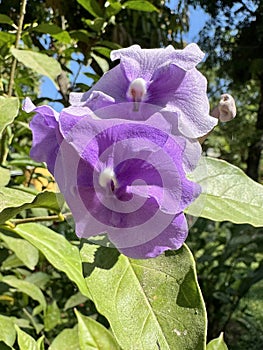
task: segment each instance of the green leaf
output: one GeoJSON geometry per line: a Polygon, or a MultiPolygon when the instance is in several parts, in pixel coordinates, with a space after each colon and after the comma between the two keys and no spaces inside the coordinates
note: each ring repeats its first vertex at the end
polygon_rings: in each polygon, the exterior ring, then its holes
{"type": "Polygon", "coordinates": [[[61,321],[60,311],[55,300],[53,303],[47,306],[47,310],[46,314],[44,318],[44,327],[47,332],[51,330],[57,326],[61,321]]]}
{"type": "Polygon", "coordinates": [[[195,202],[187,209],[187,213],[194,216],[199,216],[216,221],[230,221],[238,224],[247,223],[257,227],[263,226],[263,186],[249,178],[244,172],[237,167],[230,164],[225,161],[207,157],[205,160],[205,166],[199,165],[191,175],[191,179],[199,183],[203,188],[203,192],[195,202]]]}
{"type": "Polygon", "coordinates": [[[59,41],[66,44],[70,44],[71,42],[71,38],[68,32],[64,30],[58,26],[54,24],[48,23],[41,23],[40,25],[35,28],[34,27],[34,31],[42,33],[47,33],[59,41]]]}
{"type": "Polygon", "coordinates": [[[104,315],[110,323],[113,332],[118,342],[123,349],[158,350],[180,350],[184,349],[193,350],[201,350],[205,349],[206,327],[206,316],[204,304],[197,280],[194,260],[188,248],[184,245],[179,251],[171,251],[154,259],[138,260],[130,259],[122,255],[118,256],[118,252],[114,249],[99,246],[95,252],[94,245],[84,244],[83,258],[86,262],[83,267],[87,276],[86,281],[98,311],[104,315]],[[93,262],[89,259],[93,255],[93,262]]]}
{"type": "Polygon", "coordinates": [[[9,183],[10,179],[10,173],[9,169],[7,169],[0,167],[0,187],[5,186],[9,183]]]}
{"type": "Polygon", "coordinates": [[[14,22],[13,21],[10,17],[4,14],[0,14],[0,23],[6,24],[13,25],[14,22]]]}
{"type": "Polygon", "coordinates": [[[6,126],[13,122],[13,121],[17,115],[19,110],[19,99],[15,97],[6,97],[0,96],[0,134],[2,133],[6,126]]]}
{"type": "Polygon", "coordinates": [[[39,288],[44,290],[46,285],[50,280],[51,279],[51,275],[48,274],[40,271],[32,273],[29,277],[28,275],[25,279],[25,280],[38,286],[39,288]]]}
{"type": "Polygon", "coordinates": [[[38,261],[39,257],[39,253],[37,249],[32,245],[28,242],[22,239],[19,239],[8,236],[4,234],[0,233],[0,237],[16,255],[29,269],[33,270],[35,267],[38,261]]]}
{"type": "Polygon", "coordinates": [[[7,46],[10,46],[15,42],[16,38],[15,34],[8,33],[4,32],[0,32],[0,47],[5,46],[8,44],[10,44],[7,46]]]}
{"type": "Polygon", "coordinates": [[[65,304],[64,309],[65,310],[69,309],[84,303],[87,301],[87,297],[84,296],[79,292],[70,297],[65,304]]]}
{"type": "Polygon", "coordinates": [[[94,49],[93,50],[106,57],[106,58],[110,58],[111,49],[104,47],[100,46],[96,46],[92,48],[94,49]]]}
{"type": "Polygon", "coordinates": [[[44,341],[45,338],[43,334],[37,341],[37,350],[45,350],[44,341]]]}
{"type": "Polygon", "coordinates": [[[103,11],[99,4],[97,0],[77,0],[78,3],[86,9],[84,10],[86,10],[95,17],[102,17],[103,15],[103,11]]]}
{"type": "Polygon", "coordinates": [[[32,298],[33,299],[39,302],[41,309],[45,311],[46,307],[46,301],[44,296],[40,289],[35,285],[29,282],[22,280],[18,279],[14,276],[8,275],[9,276],[4,276],[1,280],[1,282],[5,283],[21,292],[26,294],[32,298]]]}
{"type": "Polygon", "coordinates": [[[153,4],[148,1],[142,0],[133,0],[129,1],[126,1],[123,5],[124,8],[129,9],[140,11],[151,12],[158,12],[158,10],[153,4]]]}
{"type": "Polygon", "coordinates": [[[30,68],[38,74],[46,76],[51,79],[53,83],[57,86],[56,79],[62,72],[61,66],[57,60],[45,54],[28,50],[21,50],[13,48],[12,47],[11,52],[16,59],[27,67],[30,68]]]}
{"type": "Polygon", "coordinates": [[[103,58],[93,53],[91,53],[91,56],[96,62],[99,66],[103,72],[104,73],[108,71],[109,69],[109,65],[106,59],[103,58]]]}
{"type": "Polygon", "coordinates": [[[11,255],[10,255],[3,261],[1,265],[2,269],[7,270],[12,269],[16,267],[24,265],[23,264],[23,262],[15,255],[17,254],[13,254],[11,255]]]}
{"type": "Polygon", "coordinates": [[[210,341],[208,345],[207,346],[206,350],[228,350],[228,348],[223,339],[223,333],[221,333],[219,337],[210,341]]]}
{"type": "Polygon", "coordinates": [[[80,350],[101,350],[105,349],[118,350],[120,349],[116,341],[111,333],[102,325],[91,318],[83,315],[76,310],[75,311],[78,321],[78,331],[80,346],[80,350]]]}
{"type": "Polygon", "coordinates": [[[3,223],[16,215],[21,211],[26,209],[35,208],[46,208],[53,211],[59,213],[61,209],[63,201],[62,194],[49,191],[40,192],[37,196],[21,190],[9,188],[5,187],[6,188],[0,188],[0,224],[3,223]]]}
{"type": "Polygon", "coordinates": [[[67,350],[81,350],[79,346],[78,332],[78,328],[76,325],[74,328],[70,329],[65,329],[60,333],[57,336],[52,343],[48,350],[58,350],[65,349],[65,344],[67,344],[67,350]]]}
{"type": "Polygon", "coordinates": [[[89,298],[90,298],[90,294],[85,282],[85,280],[82,274],[82,265],[78,248],[67,241],[65,237],[42,225],[30,223],[32,224],[21,224],[16,228],[15,232],[28,241],[41,251],[52,265],[59,270],[65,272],[69,279],[76,283],[81,293],[89,298]]]}
{"type": "Polygon", "coordinates": [[[107,23],[106,23],[104,18],[102,18],[98,17],[98,18],[93,19],[95,20],[86,19],[85,22],[93,31],[100,32],[107,23]]]}
{"type": "Polygon", "coordinates": [[[0,314],[0,341],[2,341],[9,346],[12,347],[15,341],[16,337],[16,333],[14,324],[11,318],[5,316],[0,314]]]}
{"type": "Polygon", "coordinates": [[[110,4],[106,9],[105,13],[107,18],[110,18],[111,16],[115,16],[122,10],[122,6],[120,2],[111,2],[110,0],[110,4]]]}
{"type": "Polygon", "coordinates": [[[15,326],[15,328],[17,332],[19,349],[22,350],[38,350],[36,341],[28,334],[20,329],[18,326],[15,326]]]}

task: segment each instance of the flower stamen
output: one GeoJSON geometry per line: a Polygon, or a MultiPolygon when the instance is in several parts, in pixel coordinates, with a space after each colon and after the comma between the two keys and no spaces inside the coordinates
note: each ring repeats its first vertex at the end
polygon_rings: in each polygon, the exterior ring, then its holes
{"type": "Polygon", "coordinates": [[[145,99],[147,92],[146,81],[142,78],[137,78],[131,82],[128,89],[127,93],[127,97],[133,100],[134,104],[134,110],[137,111],[138,111],[139,105],[139,103],[145,99]]]}
{"type": "Polygon", "coordinates": [[[99,178],[99,185],[105,189],[110,188],[113,193],[114,191],[117,186],[117,181],[116,176],[113,169],[109,167],[107,167],[100,173],[99,178]]]}

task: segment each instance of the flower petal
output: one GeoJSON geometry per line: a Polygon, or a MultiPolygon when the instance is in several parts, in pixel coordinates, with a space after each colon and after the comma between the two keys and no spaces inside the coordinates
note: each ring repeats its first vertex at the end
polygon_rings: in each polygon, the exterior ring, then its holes
{"type": "Polygon", "coordinates": [[[170,225],[165,229],[157,236],[148,241],[143,244],[136,245],[136,236],[132,238],[134,238],[134,245],[130,246],[126,245],[121,236],[116,237],[116,235],[109,235],[110,240],[113,242],[120,252],[132,258],[139,259],[153,258],[159,255],[165,251],[170,250],[179,249],[182,245],[187,237],[188,231],[187,223],[185,218],[183,214],[179,214],[179,215],[175,217],[170,225]]]}
{"type": "Polygon", "coordinates": [[[51,173],[55,172],[54,171],[54,167],[59,146],[59,142],[61,141],[61,136],[59,132],[57,118],[58,120],[58,113],[48,106],[35,107],[29,98],[24,103],[23,109],[27,112],[35,112],[35,115],[30,123],[30,128],[32,129],[33,137],[32,147],[30,152],[30,156],[36,161],[41,162],[46,162],[51,173]]]}

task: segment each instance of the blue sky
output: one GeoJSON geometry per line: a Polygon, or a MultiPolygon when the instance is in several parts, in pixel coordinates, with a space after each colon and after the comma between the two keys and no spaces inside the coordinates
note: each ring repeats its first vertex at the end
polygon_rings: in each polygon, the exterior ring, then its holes
{"type": "MultiPolygon", "coordinates": [[[[209,16],[205,14],[203,10],[197,8],[196,10],[192,7],[189,8],[190,16],[190,29],[188,33],[183,36],[184,39],[187,43],[196,42],[198,38],[198,33],[203,27],[205,23],[209,16]]],[[[40,97],[49,97],[53,99],[59,99],[60,95],[57,90],[53,83],[46,77],[42,77],[42,83],[41,88],[40,97]]],[[[88,67],[83,67],[76,82],[81,82],[86,84],[90,84],[91,80],[82,73],[88,71],[88,67]]],[[[52,107],[58,111],[64,107],[59,103],[49,103],[52,107]]],[[[72,61],[71,70],[74,72],[76,72],[78,68],[77,62],[72,61]]],[[[174,7],[178,0],[173,1],[173,0],[170,3],[171,8],[176,8],[174,7]]]]}

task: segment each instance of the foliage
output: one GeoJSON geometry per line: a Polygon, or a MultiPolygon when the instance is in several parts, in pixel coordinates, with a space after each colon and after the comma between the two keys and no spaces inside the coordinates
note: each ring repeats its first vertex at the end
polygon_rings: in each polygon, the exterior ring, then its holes
{"type": "MultiPolygon", "coordinates": [[[[24,18],[17,0],[0,3],[0,58],[1,62],[0,133],[0,201],[0,349],[44,350],[73,349],[157,349],[226,349],[221,330],[231,349],[251,347],[250,330],[255,328],[262,334],[262,314],[256,315],[255,306],[251,301],[255,296],[254,292],[262,281],[262,229],[247,225],[262,226],[262,186],[249,179],[241,170],[230,164],[216,159],[206,159],[206,166],[192,175],[206,189],[207,201],[188,208],[188,212],[203,217],[192,228],[187,242],[193,253],[185,245],[178,251],[166,253],[155,259],[145,260],[133,260],[119,254],[115,249],[98,246],[91,242],[79,241],[75,236],[68,211],[44,165],[32,161],[29,156],[31,137],[27,116],[18,108],[24,96],[30,96],[37,104],[44,100],[39,98],[40,76],[44,75],[50,78],[61,93],[59,101],[67,105],[69,91],[90,88],[76,83],[77,75],[69,69],[72,59],[80,66],[88,64],[91,68],[87,74],[94,81],[111,66],[109,55],[112,49],[136,43],[148,47],[172,44],[178,48],[183,44],[180,33],[188,28],[187,6],[180,1],[176,13],[159,1],[123,1],[113,0],[43,1],[29,0],[24,18]],[[208,340],[214,339],[206,346],[206,311],[208,315],[208,340]],[[234,334],[236,330],[245,335],[238,342],[234,334]],[[74,73],[69,82],[69,73],[74,73]]],[[[225,159],[244,168],[247,148],[253,141],[259,94],[255,80],[248,82],[252,93],[248,102],[241,93],[238,99],[243,119],[237,124],[222,125],[204,146],[206,151],[219,149],[225,159]],[[242,155],[238,154],[236,138],[242,140],[242,155]],[[242,133],[244,128],[249,130],[249,134],[242,133]],[[234,132],[236,140],[230,140],[234,132]]],[[[262,338],[258,336],[254,349],[262,349],[262,338]]],[[[216,14],[219,9],[217,1],[215,7],[209,7],[216,14]]],[[[197,2],[207,7],[211,2],[197,2]]],[[[263,305],[256,299],[258,309],[263,305]]],[[[194,219],[189,216],[189,224],[194,219]]]]}
{"type": "MultiPolygon", "coordinates": [[[[262,141],[263,121],[262,98],[263,100],[263,64],[261,52],[263,43],[262,38],[262,23],[263,9],[262,2],[257,0],[249,1],[234,1],[222,0],[214,2],[204,0],[200,1],[190,0],[189,4],[199,5],[211,16],[201,33],[200,38],[200,44],[205,51],[210,52],[204,66],[205,72],[209,69],[214,71],[214,74],[222,78],[213,81],[213,90],[225,91],[232,94],[236,97],[238,106],[238,116],[241,121],[240,126],[248,130],[248,139],[238,143],[245,152],[240,152],[243,159],[238,160],[252,179],[259,181],[262,179],[262,153],[263,145],[262,141]]],[[[222,141],[225,147],[229,146],[229,140],[231,136],[224,126],[219,133],[222,141]]],[[[230,127],[229,132],[233,134],[233,129],[230,127]]],[[[233,137],[241,136],[238,134],[233,137]]],[[[227,153],[226,157],[230,158],[227,153]]]]}
{"type": "MultiPolygon", "coordinates": [[[[252,286],[256,286],[263,276],[262,263],[262,227],[256,230],[252,227],[248,225],[234,225],[228,222],[218,223],[199,219],[197,223],[191,230],[188,243],[195,255],[200,286],[203,293],[207,308],[209,325],[208,330],[210,339],[215,338],[218,334],[219,329],[225,332],[225,336],[229,344],[231,349],[247,348],[251,342],[248,332],[253,325],[256,319],[247,317],[250,307],[246,307],[247,301],[247,294],[252,286]],[[239,325],[241,335],[237,341],[233,335],[237,326],[234,325],[239,325]],[[246,312],[243,311],[247,308],[246,312]]],[[[256,316],[260,325],[262,322],[261,317],[256,316]]],[[[257,343],[258,349],[262,344],[262,338],[261,345],[257,343]]],[[[263,330],[257,329],[259,333],[263,330]]],[[[258,298],[255,294],[254,299],[258,298]]]]}

